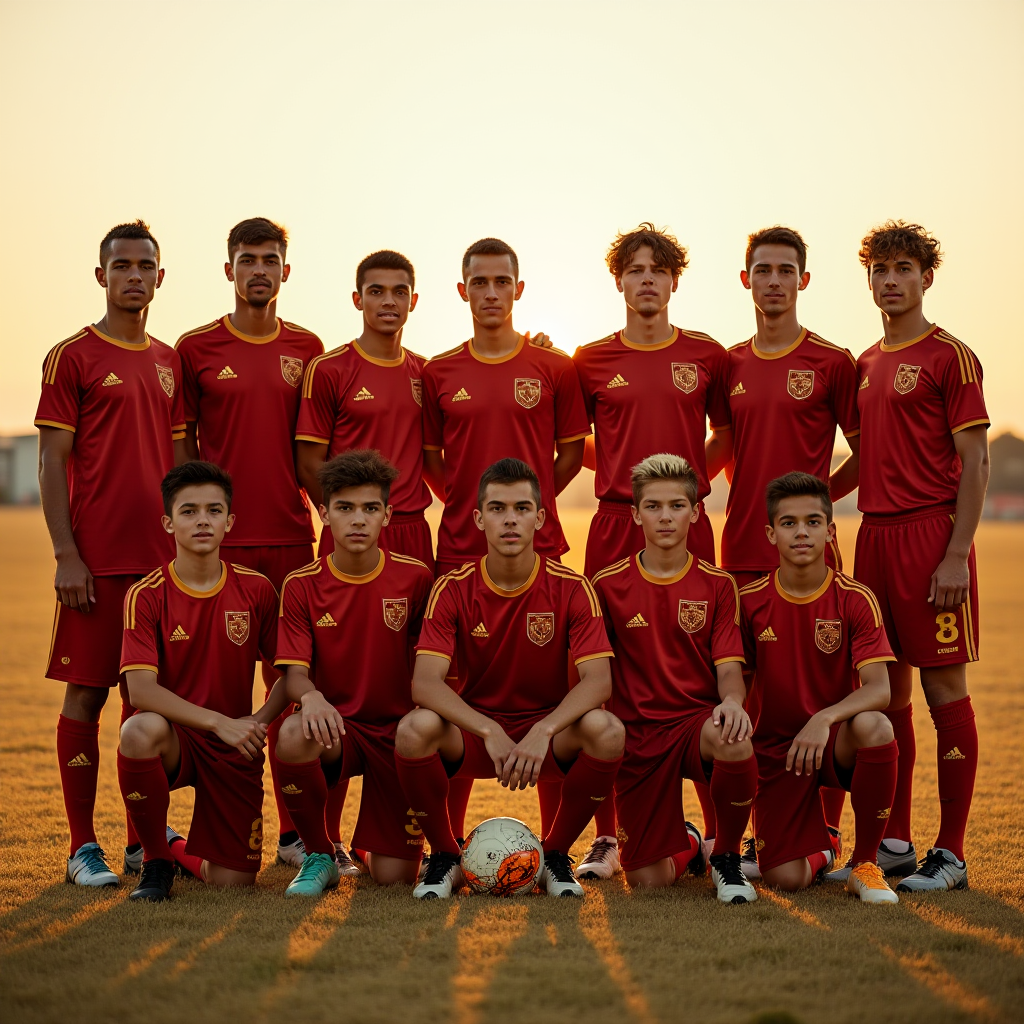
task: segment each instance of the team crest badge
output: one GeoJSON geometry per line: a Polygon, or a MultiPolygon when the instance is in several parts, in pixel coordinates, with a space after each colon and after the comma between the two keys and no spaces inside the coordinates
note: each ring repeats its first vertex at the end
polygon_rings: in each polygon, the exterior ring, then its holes
{"type": "Polygon", "coordinates": [[[897,393],[901,394],[906,394],[914,390],[917,384],[921,366],[917,366],[906,364],[900,364],[895,377],[893,386],[897,393]]]}
{"type": "Polygon", "coordinates": [[[225,615],[227,635],[232,642],[240,646],[244,644],[248,638],[250,630],[250,611],[226,611],[225,615]]]}
{"type": "Polygon", "coordinates": [[[540,400],[542,388],[541,380],[526,378],[515,378],[515,398],[520,405],[527,409],[535,407],[540,400]]]}
{"type": "Polygon", "coordinates": [[[688,633],[694,633],[698,631],[705,625],[708,601],[694,601],[680,600],[678,608],[678,623],[683,630],[688,633]]]}
{"type": "Polygon", "coordinates": [[[159,381],[162,388],[169,398],[173,398],[175,387],[173,368],[157,364],[155,364],[159,381]]]}
{"type": "Polygon", "coordinates": [[[672,363],[672,368],[673,382],[677,388],[687,394],[691,393],[696,389],[698,381],[698,376],[696,364],[686,363],[672,363]]]}
{"type": "Polygon", "coordinates": [[[814,370],[788,370],[787,390],[790,395],[796,399],[801,400],[805,399],[811,395],[814,387],[814,370]]]}
{"type": "Polygon", "coordinates": [[[539,646],[543,646],[551,640],[554,634],[555,617],[553,612],[527,613],[527,634],[529,639],[539,646]]]}
{"type": "Polygon", "coordinates": [[[842,620],[828,620],[816,619],[815,626],[815,642],[817,647],[826,654],[834,653],[839,648],[842,636],[842,620]]]}
{"type": "Polygon", "coordinates": [[[417,404],[422,407],[422,379],[410,379],[410,383],[413,397],[417,404]]]}
{"type": "Polygon", "coordinates": [[[408,615],[408,598],[399,599],[383,599],[383,612],[385,624],[392,630],[399,631],[406,622],[408,615]]]}
{"type": "Polygon", "coordinates": [[[286,356],[282,355],[280,358],[282,377],[291,387],[297,387],[302,380],[303,372],[303,361],[296,357],[286,356]]]}

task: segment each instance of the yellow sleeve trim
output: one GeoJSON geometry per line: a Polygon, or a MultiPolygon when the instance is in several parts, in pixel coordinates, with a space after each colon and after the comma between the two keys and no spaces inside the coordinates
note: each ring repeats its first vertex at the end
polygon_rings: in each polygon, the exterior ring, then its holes
{"type": "Polygon", "coordinates": [[[277,659],[273,662],[275,666],[284,665],[296,665],[308,668],[310,667],[310,663],[306,661],[300,660],[277,659]]]}
{"type": "Polygon", "coordinates": [[[723,664],[737,662],[745,665],[745,658],[741,656],[733,656],[715,660],[713,664],[717,666],[723,664]]]}
{"type": "Polygon", "coordinates": [[[429,445],[425,444],[422,446],[424,451],[443,451],[443,445],[429,445]]]}
{"type": "Polygon", "coordinates": [[[711,424],[711,428],[713,432],[717,432],[721,431],[732,430],[732,423],[720,425],[711,424]]]}
{"type": "Polygon", "coordinates": [[[186,435],[186,430],[181,430],[172,432],[172,441],[177,441],[185,439],[186,435]]]}
{"type": "Polygon", "coordinates": [[[981,425],[990,426],[990,420],[987,418],[982,418],[964,423],[952,428],[950,432],[955,433],[974,426],[981,425]]]}
{"type": "Polygon", "coordinates": [[[895,656],[883,656],[874,658],[867,659],[855,664],[854,668],[859,671],[863,667],[870,664],[877,663],[896,662],[897,660],[895,656]]]}
{"type": "Polygon", "coordinates": [[[591,432],[588,428],[587,432],[567,437],[556,438],[556,443],[568,443],[580,439],[584,439],[589,436],[590,436],[591,432]]]}
{"type": "Polygon", "coordinates": [[[75,427],[65,423],[41,419],[34,420],[34,426],[47,426],[66,430],[75,433],[76,429],[75,427]]]}
{"type": "Polygon", "coordinates": [[[574,661],[575,666],[591,660],[604,659],[609,659],[615,656],[613,651],[609,651],[607,652],[593,654],[579,658],[574,661]]]}
{"type": "Polygon", "coordinates": [[[310,435],[296,434],[295,436],[295,440],[323,444],[329,444],[331,438],[310,435]]]}
{"type": "Polygon", "coordinates": [[[158,666],[150,664],[130,664],[121,666],[119,672],[124,673],[129,671],[144,670],[154,671],[153,672],[158,674],[158,666]]]}
{"type": "Polygon", "coordinates": [[[844,432],[844,437],[848,438],[858,436],[861,432],[860,428],[848,432],[844,432]]]}
{"type": "Polygon", "coordinates": [[[447,661],[450,663],[454,655],[427,649],[416,649],[416,656],[424,655],[437,657],[447,661]]]}

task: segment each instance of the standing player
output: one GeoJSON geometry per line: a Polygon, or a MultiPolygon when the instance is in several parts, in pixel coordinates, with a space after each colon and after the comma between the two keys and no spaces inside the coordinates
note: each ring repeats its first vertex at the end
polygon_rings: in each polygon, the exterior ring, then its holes
{"type": "Polygon", "coordinates": [[[900,892],[967,887],[963,846],[978,761],[978,736],[967,685],[966,664],[978,659],[978,589],[973,539],[982,513],[989,473],[986,412],[980,364],[969,348],[923,316],[923,298],[941,261],[939,243],[918,225],[890,221],[865,236],[859,254],[883,322],[884,338],[859,356],[859,406],[862,429],[862,467],[858,506],[864,514],[857,540],[855,576],[876,593],[898,664],[890,670],[893,695],[888,711],[900,750],[898,791],[878,861],[889,874],[910,874],[897,887],[900,892]],[[911,791],[916,750],[912,720],[912,666],[917,668],[936,731],[940,826],[938,837],[917,871],[910,829],[911,791]]]}
{"type": "MultiPolygon", "coordinates": [[[[101,241],[96,279],[107,295],[105,316],[54,347],[45,359],[41,395],[35,419],[40,435],[39,473],[41,500],[57,563],[54,584],[58,599],[46,676],[67,685],[57,729],[57,749],[62,789],[72,839],[66,879],[78,885],[101,886],[118,884],[96,840],[93,819],[99,764],[99,718],[111,687],[118,686],[122,605],[128,588],[173,552],[167,536],[160,528],[159,485],[164,475],[185,457],[180,361],[172,349],[146,334],[148,308],[163,279],[159,246],[142,220],[116,226],[101,241]]],[[[129,821],[124,871],[137,873],[143,856],[129,821]]],[[[126,690],[122,690],[122,722],[131,712],[126,690]]]]}
{"type": "Polygon", "coordinates": [[[459,875],[460,849],[451,828],[447,807],[448,777],[496,778],[514,791],[549,777],[561,783],[561,802],[543,843],[545,864],[540,883],[550,896],[582,896],[584,892],[572,873],[569,850],[593,814],[593,804],[610,797],[623,751],[623,724],[600,706],[611,697],[610,650],[597,597],[588,581],[534,550],[533,537],[545,522],[539,481],[530,467],[517,459],[503,459],[488,468],[480,478],[474,520],[486,539],[489,553],[438,579],[429,600],[417,650],[411,695],[418,707],[400,722],[395,744],[399,779],[433,851],[425,875],[413,894],[420,899],[450,897],[459,875]],[[459,693],[445,682],[449,665],[457,651],[459,693]],[[580,672],[580,681],[570,689],[566,667],[569,654],[580,672]]]}
{"type": "Polygon", "coordinates": [[[398,720],[412,709],[411,688],[413,649],[434,576],[423,562],[379,547],[378,539],[392,512],[388,494],[399,472],[375,450],[352,450],[339,455],[319,469],[318,484],[323,497],[321,515],[334,542],[334,551],[288,577],[282,591],[277,663],[286,673],[288,697],[301,706],[301,713],[290,716],[281,729],[278,746],[280,788],[308,855],[286,891],[286,896],[316,895],[338,884],[339,874],[334,845],[324,824],[329,788],[356,775],[363,775],[363,794],[352,844],[377,883],[415,882],[424,838],[395,773],[394,738],[398,720]]]}
{"type": "Polygon", "coordinates": [[[262,842],[263,754],[268,725],[287,706],[282,682],[257,714],[252,715],[252,677],[258,658],[273,658],[276,630],[276,592],[268,580],[254,571],[220,561],[221,542],[233,526],[231,478],[221,469],[207,462],[191,461],[172,470],[163,480],[164,529],[175,538],[176,556],[133,586],[125,599],[121,663],[133,704],[140,711],[123,724],[117,758],[120,789],[144,850],[141,880],[129,898],[157,902],[168,898],[176,869],[215,885],[252,885],[260,868],[262,842]],[[166,825],[171,789],[194,786],[195,807],[187,841],[166,825]]]}
{"type": "Polygon", "coordinates": [[[889,815],[896,783],[897,746],[884,710],[890,698],[886,664],[893,661],[877,600],[866,587],[826,565],[825,550],[835,537],[828,483],[796,471],[771,482],[767,490],[768,538],[778,549],[780,566],[773,574],[749,584],[740,591],[743,634],[758,712],[753,739],[759,770],[753,817],[760,872],[766,883],[790,891],[809,886],[838,856],[838,838],[826,825],[818,790],[821,785],[850,790],[857,835],[846,887],[868,904],[898,902],[876,862],[876,851],[889,815]]]}
{"type": "MultiPolygon", "coordinates": [[[[236,527],[225,541],[235,561],[265,575],[279,590],[287,574],[311,561],[313,534],[310,512],[296,475],[293,442],[305,369],[324,349],[316,335],[276,317],[276,303],[281,286],[289,278],[285,229],[262,217],[235,224],[228,237],[225,275],[235,288],[234,312],[182,336],[176,346],[182,362],[187,445],[191,457],[213,461],[231,474],[235,490],[235,507],[241,510],[236,527]]],[[[283,804],[278,800],[281,834],[278,845],[278,859],[297,867],[304,853],[283,804]]],[[[271,664],[264,663],[263,673],[268,692],[276,676],[271,664]]],[[[276,772],[273,744],[280,722],[271,727],[271,771],[276,772]]]]}
{"type": "Polygon", "coordinates": [[[733,578],[687,551],[687,535],[697,516],[699,477],[687,461],[675,455],[661,454],[649,456],[632,469],[633,518],[643,529],[646,547],[595,575],[594,582],[614,650],[612,710],[626,725],[626,752],[616,783],[616,808],[623,835],[621,858],[630,886],[669,886],[687,869],[702,875],[705,865],[700,833],[685,820],[680,799],[681,777],[709,782],[718,827],[710,864],[720,902],[738,904],[756,901],[756,892],[741,872],[740,847],[757,784],[757,767],[750,738],[751,724],[743,708],[746,692],[742,674],[743,646],[739,628],[739,600],[733,578]]]}

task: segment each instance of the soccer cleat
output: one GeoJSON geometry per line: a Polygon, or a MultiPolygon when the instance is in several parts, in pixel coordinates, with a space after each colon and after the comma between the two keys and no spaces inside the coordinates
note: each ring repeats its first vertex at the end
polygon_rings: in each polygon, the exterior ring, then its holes
{"type": "Polygon", "coordinates": [[[858,896],[861,901],[868,903],[899,903],[898,895],[887,884],[883,873],[876,863],[863,862],[851,867],[847,883],[848,891],[858,896]]]}
{"type": "Polygon", "coordinates": [[[576,897],[581,899],[584,895],[584,891],[572,871],[572,859],[567,855],[557,851],[544,853],[544,864],[538,879],[538,884],[546,891],[548,896],[559,897],[576,897]]]}
{"type": "Polygon", "coordinates": [[[296,838],[293,842],[284,845],[278,840],[277,850],[276,863],[296,867],[301,867],[306,857],[306,851],[301,838],[296,838]]]}
{"type": "MultiPolygon", "coordinates": [[[[423,880],[429,868],[431,853],[427,852],[422,856],[417,879],[419,881],[423,880]]],[[[465,844],[465,840],[460,837],[456,837],[456,842],[461,849],[465,844]]],[[[354,859],[361,864],[361,859],[357,855],[354,859]]],[[[364,864],[364,870],[367,870],[364,864]]]]}
{"type": "Polygon", "coordinates": [[[879,845],[877,855],[877,861],[878,865],[886,876],[904,876],[914,873],[917,869],[917,858],[915,848],[911,842],[908,850],[903,853],[897,853],[887,849],[884,839],[879,845]]]}
{"type": "Polygon", "coordinates": [[[289,884],[284,893],[285,897],[318,896],[327,890],[338,887],[340,879],[339,869],[333,855],[325,853],[311,853],[305,855],[298,873],[289,884]]]}
{"type": "Polygon", "coordinates": [[[584,879],[607,879],[612,877],[620,868],[617,839],[611,836],[598,836],[594,840],[583,860],[575,869],[576,878],[584,879]]]}
{"type": "Polygon", "coordinates": [[[968,888],[967,866],[965,861],[960,861],[948,850],[940,848],[931,848],[919,868],[913,873],[903,878],[896,887],[896,892],[944,891],[968,888]]]}
{"type": "Polygon", "coordinates": [[[830,840],[833,852],[833,862],[837,861],[841,858],[843,850],[842,837],[841,831],[837,828],[826,825],[826,829],[829,835],[830,840]]]}
{"type": "Polygon", "coordinates": [[[175,865],[173,861],[162,859],[144,861],[138,886],[129,895],[129,899],[136,901],[161,902],[169,898],[175,875],[175,865]]]}
{"type": "Polygon", "coordinates": [[[141,843],[135,843],[134,848],[125,846],[123,860],[123,873],[126,875],[136,875],[140,874],[141,869],[144,857],[144,852],[141,843]]]}
{"type": "Polygon", "coordinates": [[[333,844],[335,849],[335,858],[340,876],[356,876],[368,873],[367,869],[353,849],[352,854],[347,851],[342,842],[338,842],[333,844]]]}
{"type": "Polygon", "coordinates": [[[761,874],[757,860],[756,849],[756,841],[755,837],[751,836],[743,839],[741,859],[741,869],[745,877],[750,880],[761,880],[761,874]]]}
{"type": "Polygon", "coordinates": [[[82,845],[74,855],[67,860],[66,882],[87,887],[96,887],[119,886],[119,879],[106,863],[104,852],[97,843],[91,842],[82,845]]]}
{"type": "Polygon", "coordinates": [[[851,858],[844,866],[826,873],[822,877],[824,881],[846,884],[850,877],[853,865],[851,858]]]}
{"type": "Polygon", "coordinates": [[[445,899],[450,897],[454,889],[461,884],[461,855],[437,850],[431,854],[426,872],[413,890],[413,896],[418,899],[445,899]]]}
{"type": "MultiPolygon", "coordinates": [[[[171,826],[166,825],[166,840],[169,847],[172,847],[175,842],[186,842],[186,838],[174,830],[171,826]]],[[[175,870],[178,877],[186,880],[195,878],[194,873],[175,860],[175,870]]]]}
{"type": "Polygon", "coordinates": [[[716,887],[718,900],[727,904],[740,904],[751,903],[757,900],[757,893],[743,873],[740,854],[732,851],[710,857],[711,877],[716,887]]]}
{"type": "Polygon", "coordinates": [[[697,845],[697,851],[687,865],[687,872],[698,877],[706,875],[708,861],[703,838],[701,832],[692,822],[686,821],[685,826],[687,833],[696,839],[697,845]]]}

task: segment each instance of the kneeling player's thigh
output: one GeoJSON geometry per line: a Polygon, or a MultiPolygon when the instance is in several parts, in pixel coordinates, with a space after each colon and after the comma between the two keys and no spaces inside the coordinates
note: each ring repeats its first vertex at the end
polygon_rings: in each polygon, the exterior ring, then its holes
{"type": "Polygon", "coordinates": [[[409,861],[418,861],[421,854],[424,840],[418,820],[419,809],[410,806],[399,781],[395,765],[393,744],[383,737],[361,734],[359,742],[362,758],[362,795],[358,817],[352,840],[353,846],[377,854],[409,861]]]}
{"type": "Polygon", "coordinates": [[[763,873],[788,862],[802,859],[830,847],[830,840],[826,827],[819,792],[822,782],[817,772],[797,776],[794,771],[785,772],[784,765],[776,767],[769,777],[759,777],[757,794],[754,801],[752,821],[759,866],[763,873]]]}
{"type": "Polygon", "coordinates": [[[628,756],[621,766],[615,785],[615,803],[618,822],[619,853],[622,866],[625,872],[640,869],[690,847],[682,803],[682,768],[680,751],[673,750],[662,758],[630,763],[628,756]]]}

